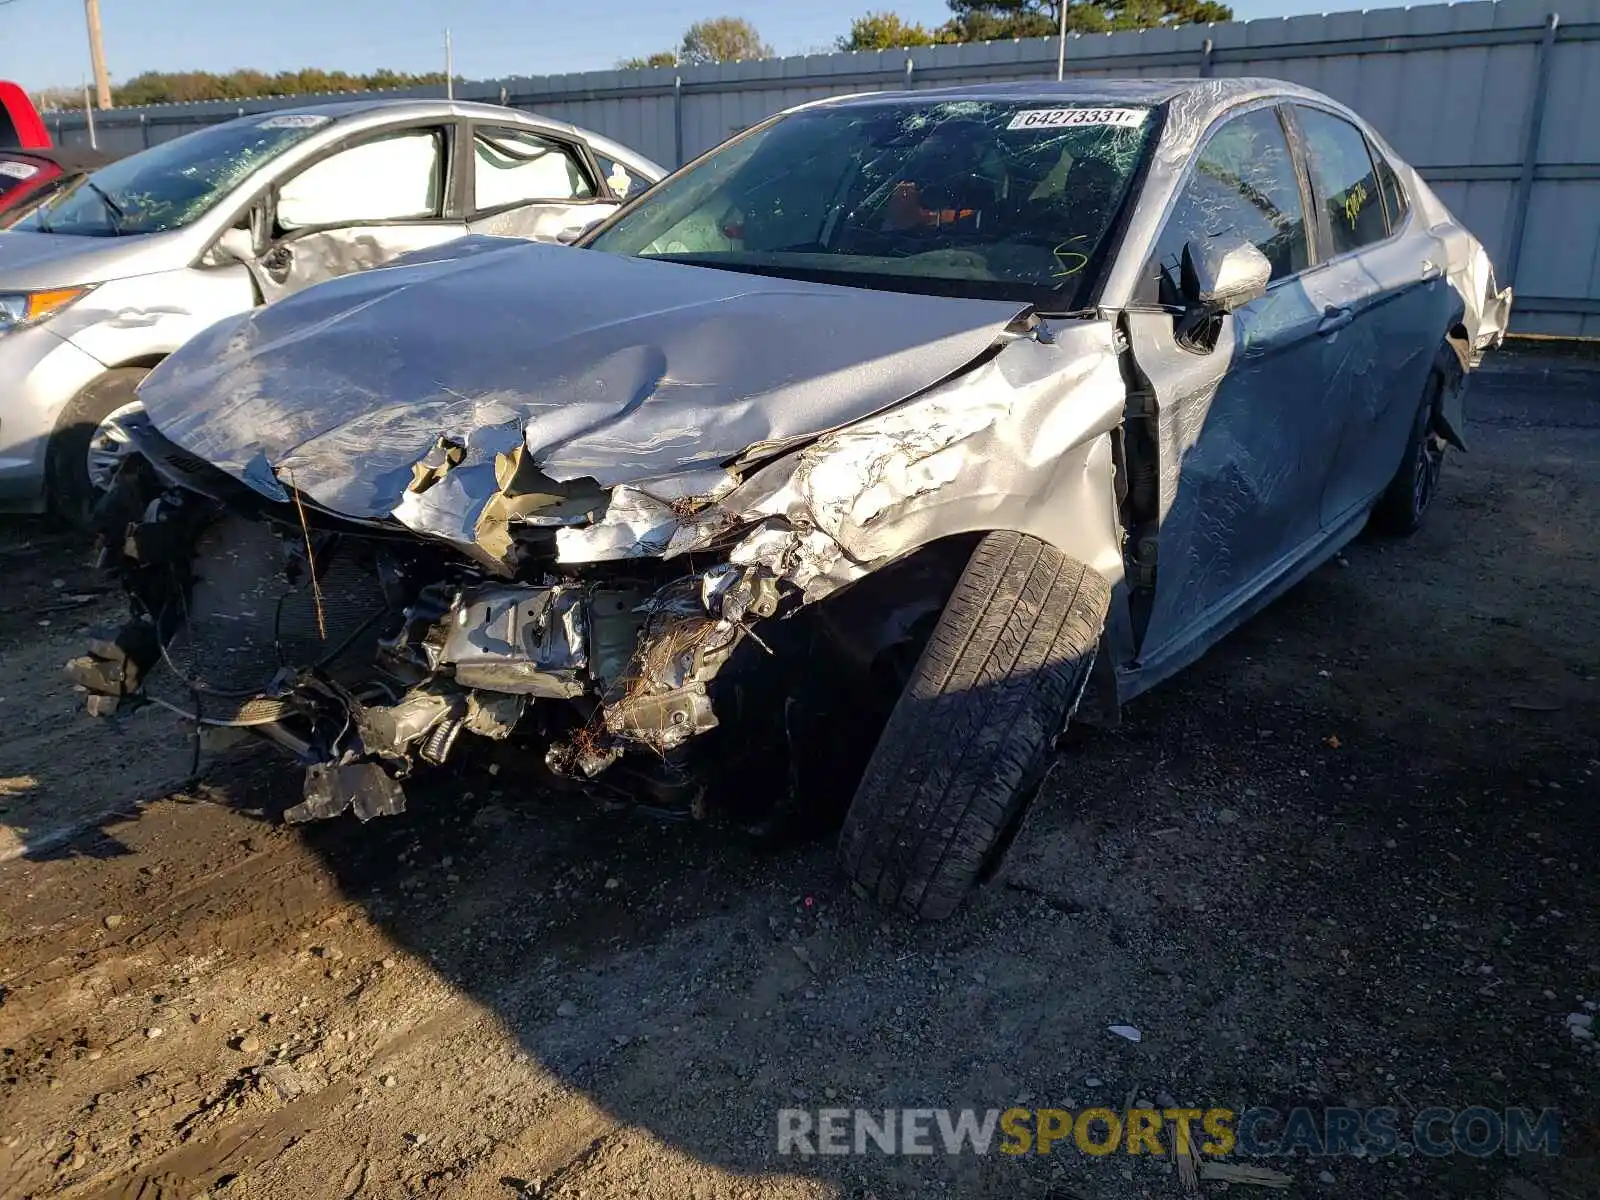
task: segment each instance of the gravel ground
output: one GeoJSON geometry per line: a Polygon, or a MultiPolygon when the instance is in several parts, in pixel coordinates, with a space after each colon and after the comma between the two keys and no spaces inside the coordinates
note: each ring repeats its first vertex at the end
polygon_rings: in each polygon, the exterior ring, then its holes
{"type": "Polygon", "coordinates": [[[943,925],[893,920],[849,895],[824,844],[760,852],[719,829],[662,825],[517,788],[511,774],[455,773],[420,792],[403,818],[288,830],[275,821],[299,780],[263,750],[208,752],[202,784],[173,793],[191,769],[188,735],[157,711],[101,723],[79,716],[58,669],[109,606],[79,544],[34,521],[1,525],[0,862],[0,1195],[160,1197],[976,1197],[1123,1198],[1185,1195],[1173,1162],[1143,1156],[777,1157],[776,1110],[789,1106],[1125,1106],[1131,1097],[1206,1107],[1359,1105],[1559,1108],[1561,1158],[1277,1160],[1287,1192],[1232,1184],[1232,1195],[1563,1200],[1600,1195],[1600,1055],[1566,1023],[1600,999],[1596,778],[1600,664],[1600,375],[1578,364],[1519,364],[1477,380],[1471,455],[1454,455],[1428,527],[1407,543],[1362,539],[1174,682],[1130,707],[1121,729],[1083,732],[1063,756],[998,881],[943,925]],[[1138,1027],[1138,1044],[1107,1032],[1112,1023],[1138,1027]]]}

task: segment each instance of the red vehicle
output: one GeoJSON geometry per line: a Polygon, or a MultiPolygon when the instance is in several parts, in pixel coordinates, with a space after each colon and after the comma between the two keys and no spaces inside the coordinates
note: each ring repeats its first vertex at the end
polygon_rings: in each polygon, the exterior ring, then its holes
{"type": "Polygon", "coordinates": [[[95,152],[75,149],[0,149],[0,231],[8,228],[56,194],[68,188],[109,160],[107,156],[95,152]]]}
{"type": "Polygon", "coordinates": [[[9,227],[54,195],[71,186],[110,159],[93,151],[53,149],[48,130],[27,94],[16,83],[0,80],[0,230],[9,227]]]}
{"type": "Polygon", "coordinates": [[[0,79],[0,147],[35,148],[49,149],[52,143],[45,125],[28,96],[19,85],[0,79]]]}

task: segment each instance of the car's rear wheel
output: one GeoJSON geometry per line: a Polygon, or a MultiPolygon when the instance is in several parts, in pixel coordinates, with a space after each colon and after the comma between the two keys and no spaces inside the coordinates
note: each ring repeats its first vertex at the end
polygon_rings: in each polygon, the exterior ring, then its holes
{"type": "Polygon", "coordinates": [[[1088,678],[1109,603],[1109,586],[1100,574],[1035,538],[1008,532],[988,535],[973,553],[884,729],[847,813],[839,845],[843,865],[861,891],[885,904],[924,918],[947,917],[1008,842],[1045,773],[1055,740],[1073,711],[1088,678]]]}
{"type": "Polygon", "coordinates": [[[134,390],[149,371],[145,368],[118,368],[106,372],[83,389],[62,412],[48,449],[47,483],[50,508],[58,516],[80,526],[88,526],[95,503],[110,482],[130,445],[120,422],[139,407],[134,390]]]}
{"type": "Polygon", "coordinates": [[[1435,413],[1443,383],[1437,374],[1432,374],[1413,422],[1402,460],[1393,478],[1375,505],[1370,524],[1376,531],[1393,536],[1409,536],[1419,528],[1437,493],[1445,452],[1445,440],[1435,428],[1435,413]]]}

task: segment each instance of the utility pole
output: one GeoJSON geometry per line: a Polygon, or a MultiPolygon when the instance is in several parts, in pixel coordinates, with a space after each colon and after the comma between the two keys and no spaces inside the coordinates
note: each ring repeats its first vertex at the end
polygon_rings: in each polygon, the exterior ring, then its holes
{"type": "Polygon", "coordinates": [[[92,107],[90,101],[90,95],[87,82],[84,82],[83,89],[84,112],[90,147],[93,151],[98,149],[97,139],[92,107]]]}
{"type": "Polygon", "coordinates": [[[451,36],[449,29],[446,29],[444,39],[445,57],[446,91],[447,99],[453,100],[453,56],[451,36]]]}
{"type": "Polygon", "coordinates": [[[1058,0],[1060,14],[1057,77],[1058,82],[1064,81],[1064,72],[1066,52],[1067,24],[1067,6],[1068,0],[1058,0]]]}
{"type": "Polygon", "coordinates": [[[104,54],[99,4],[99,0],[84,0],[90,46],[91,62],[95,81],[96,99],[99,108],[109,110],[112,106],[110,82],[104,54]]]}

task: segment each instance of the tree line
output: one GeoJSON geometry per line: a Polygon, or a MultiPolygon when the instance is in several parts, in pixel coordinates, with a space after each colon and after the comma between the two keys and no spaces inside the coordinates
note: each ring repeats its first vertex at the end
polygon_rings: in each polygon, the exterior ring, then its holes
{"type": "MultiPolygon", "coordinates": [[[[841,51],[871,51],[930,45],[1054,36],[1060,29],[1064,2],[1067,31],[1084,34],[1232,20],[1232,8],[1213,0],[946,0],[952,15],[945,23],[932,27],[906,20],[892,11],[870,11],[853,21],[849,32],[836,39],[835,48],[841,51]]],[[[773,51],[750,21],[733,16],[694,22],[676,48],[618,61],[620,70],[771,58],[773,51]]]]}
{"type": "MultiPolygon", "coordinates": [[[[379,91],[444,84],[444,72],[416,74],[383,69],[366,74],[310,69],[272,73],[243,69],[222,73],[199,71],[177,72],[145,72],[112,87],[112,99],[115,106],[140,106],[149,104],[217,100],[228,100],[324,93],[379,91]]],[[[71,88],[51,88],[39,92],[34,99],[41,109],[80,108],[83,104],[82,92],[71,88]]]]}
{"type": "MultiPolygon", "coordinates": [[[[1070,32],[1091,33],[1232,20],[1231,7],[1209,0],[948,0],[951,18],[934,28],[907,21],[892,11],[870,11],[853,21],[849,32],[836,39],[835,48],[846,52],[1055,35],[1060,27],[1062,2],[1066,4],[1066,25],[1070,32]]],[[[443,72],[415,74],[383,69],[367,74],[307,69],[274,73],[251,70],[225,72],[144,72],[113,88],[113,103],[118,106],[326,93],[376,91],[444,84],[443,72]]],[[[620,69],[706,64],[773,57],[774,49],[745,18],[723,16],[693,22],[675,47],[617,62],[620,69]]],[[[81,93],[61,88],[41,91],[35,99],[42,109],[82,107],[81,93]]]]}

